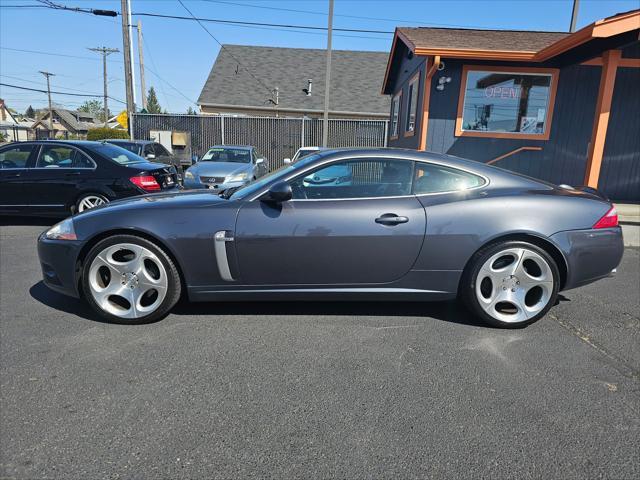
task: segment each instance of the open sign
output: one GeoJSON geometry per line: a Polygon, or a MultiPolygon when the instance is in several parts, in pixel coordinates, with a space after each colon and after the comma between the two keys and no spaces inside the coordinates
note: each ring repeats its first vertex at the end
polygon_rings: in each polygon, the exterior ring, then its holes
{"type": "Polygon", "coordinates": [[[520,98],[520,94],[521,88],[516,86],[508,87],[495,86],[485,87],[484,93],[485,97],[490,98],[512,99],[516,99],[520,98]]]}

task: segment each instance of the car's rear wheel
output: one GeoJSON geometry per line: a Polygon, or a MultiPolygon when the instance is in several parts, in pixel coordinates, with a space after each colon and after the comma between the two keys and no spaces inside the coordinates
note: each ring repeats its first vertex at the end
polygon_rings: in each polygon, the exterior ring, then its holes
{"type": "Polygon", "coordinates": [[[464,275],[461,294],[469,308],[484,321],[494,326],[505,328],[520,328],[541,319],[556,302],[559,286],[559,270],[554,260],[546,251],[535,245],[520,241],[508,241],[492,245],[482,249],[474,255],[464,275]]]}
{"type": "Polygon", "coordinates": [[[181,288],[180,277],[176,267],[170,257],[154,243],[146,239],[131,235],[116,235],[99,242],[90,250],[83,265],[82,284],[84,296],[92,308],[103,318],[111,322],[130,324],[153,322],[164,317],[177,302],[180,297],[181,288]]]}
{"type": "Polygon", "coordinates": [[[75,206],[75,211],[79,213],[92,208],[108,203],[109,200],[104,196],[100,194],[90,193],[89,194],[85,194],[78,199],[75,206]]]}

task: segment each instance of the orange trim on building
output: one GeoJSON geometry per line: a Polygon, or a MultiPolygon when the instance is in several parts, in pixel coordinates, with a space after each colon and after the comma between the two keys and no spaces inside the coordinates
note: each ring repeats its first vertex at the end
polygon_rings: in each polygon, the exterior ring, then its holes
{"type": "MultiPolygon", "coordinates": [[[[618,67],[635,68],[640,68],[640,59],[630,58],[620,58],[618,63],[618,67]]],[[[590,66],[603,66],[603,57],[596,57],[581,63],[581,65],[590,66]]]]}
{"type": "Polygon", "coordinates": [[[441,56],[437,55],[431,58],[426,62],[424,87],[422,109],[422,116],[420,130],[420,142],[418,150],[425,151],[427,146],[427,139],[429,115],[430,98],[431,88],[431,80],[440,63],[441,56]]]}
{"type": "Polygon", "coordinates": [[[513,150],[507,153],[493,159],[485,163],[489,165],[493,164],[503,159],[516,154],[522,151],[541,151],[543,147],[535,146],[525,146],[513,150]]]}
{"type": "Polygon", "coordinates": [[[602,162],[609,119],[618,63],[621,57],[621,50],[609,50],[603,54],[603,63],[592,133],[588,152],[584,183],[590,187],[597,188],[602,162]]]}
{"type": "Polygon", "coordinates": [[[550,137],[554,108],[558,82],[559,69],[552,68],[520,67],[509,66],[507,67],[480,65],[463,65],[461,83],[458,101],[457,115],[455,129],[455,136],[459,137],[463,136],[472,137],[497,138],[525,139],[534,140],[548,140],[550,137]],[[549,99],[547,110],[544,133],[540,134],[531,134],[511,132],[499,132],[479,131],[463,130],[462,126],[463,122],[463,115],[467,78],[468,71],[508,72],[519,73],[545,73],[551,75],[551,81],[549,99]]]}

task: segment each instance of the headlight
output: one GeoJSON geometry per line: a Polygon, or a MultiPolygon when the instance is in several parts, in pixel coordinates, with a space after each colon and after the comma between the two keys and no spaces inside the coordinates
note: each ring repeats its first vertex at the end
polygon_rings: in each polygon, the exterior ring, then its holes
{"type": "Polygon", "coordinates": [[[72,218],[68,218],[59,223],[55,225],[44,234],[47,239],[64,240],[78,240],[74,230],[72,218]]]}
{"type": "Polygon", "coordinates": [[[226,178],[226,182],[234,182],[241,181],[245,180],[248,176],[248,172],[243,172],[243,173],[232,175],[226,178]]]}
{"type": "Polygon", "coordinates": [[[186,171],[184,175],[185,179],[194,179],[195,177],[193,173],[189,171],[186,171]]]}

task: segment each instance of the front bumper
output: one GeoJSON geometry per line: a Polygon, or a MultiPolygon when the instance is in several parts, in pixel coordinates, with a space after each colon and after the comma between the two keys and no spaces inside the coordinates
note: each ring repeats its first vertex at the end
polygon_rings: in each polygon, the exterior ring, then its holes
{"type": "Polygon", "coordinates": [[[567,277],[563,290],[579,287],[613,275],[622,258],[624,251],[622,232],[620,227],[612,228],[565,231],[554,234],[550,237],[562,251],[567,263],[567,277]]]}
{"type": "Polygon", "coordinates": [[[51,240],[46,238],[43,231],[38,240],[38,254],[43,276],[43,281],[46,286],[62,294],[78,298],[79,296],[78,282],[79,276],[79,269],[78,258],[83,242],[78,241],[58,240],[51,240]]]}

